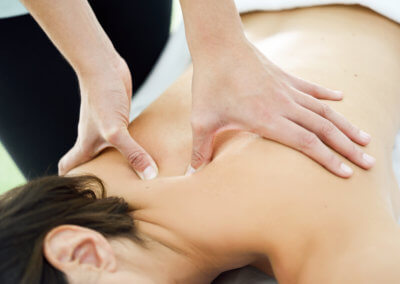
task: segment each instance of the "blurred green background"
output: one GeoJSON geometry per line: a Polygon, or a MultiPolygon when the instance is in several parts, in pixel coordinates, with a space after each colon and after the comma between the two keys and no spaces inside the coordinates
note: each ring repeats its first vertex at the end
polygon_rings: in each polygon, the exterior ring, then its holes
{"type": "Polygon", "coordinates": [[[24,178],[13,161],[4,148],[0,143],[0,194],[7,190],[8,189],[12,188],[19,184],[23,183],[25,181],[24,178]]]}
{"type": "MultiPolygon", "coordinates": [[[[18,168],[0,142],[0,194],[12,188],[25,182],[25,180],[23,176],[20,172],[18,168]]],[[[174,0],[172,20],[171,31],[174,31],[179,24],[182,18],[181,14],[178,0],[174,0]]]]}

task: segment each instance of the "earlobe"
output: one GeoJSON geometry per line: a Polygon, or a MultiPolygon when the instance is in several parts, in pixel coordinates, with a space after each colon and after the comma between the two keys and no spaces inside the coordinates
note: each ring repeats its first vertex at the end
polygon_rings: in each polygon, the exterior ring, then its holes
{"type": "Polygon", "coordinates": [[[97,271],[104,270],[111,272],[116,269],[116,260],[110,244],[108,242],[102,235],[95,231],[78,226],[64,225],[56,228],[49,232],[46,237],[44,243],[44,254],[47,260],[56,268],[68,274],[75,270],[85,271],[90,269],[90,271],[99,270],[97,271]]]}

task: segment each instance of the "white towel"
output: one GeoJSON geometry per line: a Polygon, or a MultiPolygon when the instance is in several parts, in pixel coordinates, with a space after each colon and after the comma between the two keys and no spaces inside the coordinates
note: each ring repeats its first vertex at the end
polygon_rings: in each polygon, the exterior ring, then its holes
{"type": "Polygon", "coordinates": [[[362,6],[367,7],[374,11],[383,15],[399,23],[400,23],[400,0],[343,0],[339,1],[325,0],[235,0],[238,9],[241,13],[246,12],[258,10],[280,10],[304,7],[323,5],[337,4],[352,5],[357,4],[362,6]]]}

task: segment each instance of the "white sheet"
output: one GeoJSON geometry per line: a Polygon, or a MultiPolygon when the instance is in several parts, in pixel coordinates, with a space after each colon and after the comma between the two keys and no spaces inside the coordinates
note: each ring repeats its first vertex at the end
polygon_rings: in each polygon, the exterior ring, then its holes
{"type": "Polygon", "coordinates": [[[400,0],[341,0],[337,1],[331,0],[235,0],[237,6],[239,11],[243,13],[244,12],[259,10],[280,10],[321,5],[339,4],[350,5],[358,4],[359,5],[370,8],[370,9],[387,17],[399,23],[400,23],[400,0]]]}

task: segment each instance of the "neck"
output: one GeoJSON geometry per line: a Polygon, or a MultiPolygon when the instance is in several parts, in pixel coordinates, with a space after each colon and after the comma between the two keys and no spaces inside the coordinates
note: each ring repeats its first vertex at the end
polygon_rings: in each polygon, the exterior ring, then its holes
{"type": "Polygon", "coordinates": [[[210,246],[209,242],[199,243],[196,241],[188,239],[178,234],[174,231],[153,222],[148,222],[136,216],[135,222],[138,229],[140,238],[143,239],[143,245],[134,243],[126,240],[130,248],[128,253],[125,244],[115,248],[122,253],[118,258],[125,264],[125,269],[129,271],[133,269],[142,275],[151,277],[154,283],[187,283],[200,284],[211,283],[217,276],[223,272],[241,267],[256,262],[257,256],[252,255],[240,248],[236,249],[230,246],[210,246]]]}
{"type": "MultiPolygon", "coordinates": [[[[112,246],[118,262],[118,269],[122,272],[127,273],[131,273],[135,279],[145,279],[150,283],[160,283],[164,284],[171,283],[189,283],[198,284],[211,283],[222,271],[217,267],[222,267],[217,263],[208,261],[209,257],[204,257],[205,254],[198,250],[195,251],[185,247],[183,242],[178,245],[171,243],[171,234],[158,229],[157,237],[153,234],[150,236],[142,232],[139,235],[143,242],[134,242],[128,239],[117,239],[112,241],[112,246]]],[[[178,241],[180,239],[172,238],[178,241]]]]}

